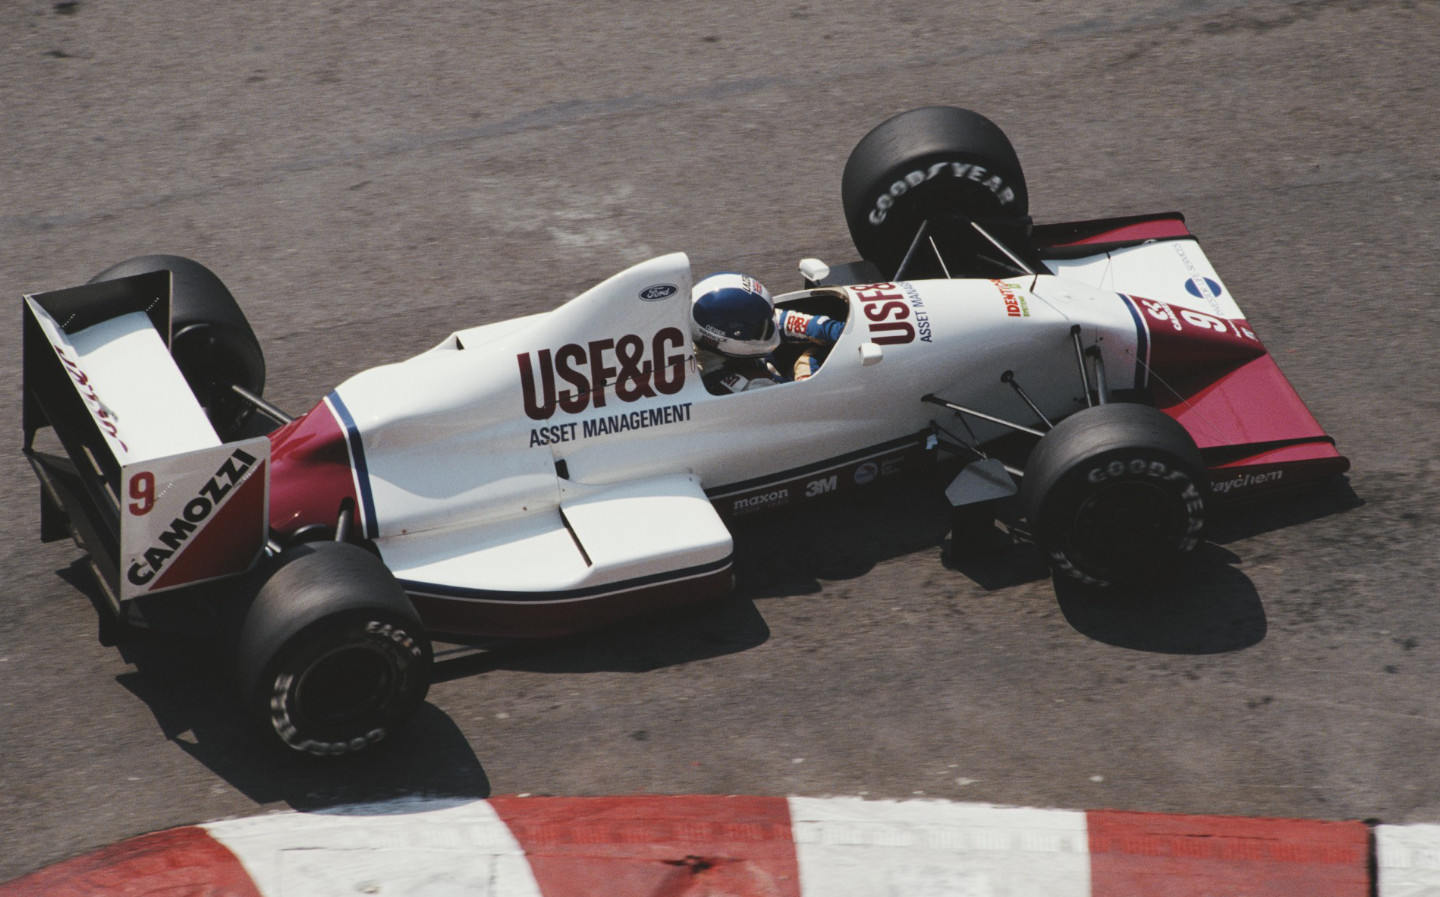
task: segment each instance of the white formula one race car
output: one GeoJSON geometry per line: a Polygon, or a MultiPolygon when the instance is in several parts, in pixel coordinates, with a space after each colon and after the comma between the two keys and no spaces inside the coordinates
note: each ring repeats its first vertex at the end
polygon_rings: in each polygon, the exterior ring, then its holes
{"type": "Polygon", "coordinates": [[[1196,549],[1211,505],[1337,474],[1349,468],[1261,344],[1178,213],[1034,226],[1020,165],[1006,136],[982,115],[952,107],[924,107],[890,118],[861,140],[846,163],[841,193],[860,262],[834,268],[804,260],[805,289],[777,297],[776,306],[844,322],[813,377],[734,394],[714,395],[702,381],[692,343],[690,262],[678,252],[629,268],[553,310],[453,333],[419,357],[356,374],[294,420],[263,400],[263,355],[234,298],[215,275],[189,259],[151,255],[114,266],[87,285],[25,297],[23,445],[42,485],[42,539],[74,538],[87,552],[101,587],[102,640],[111,645],[140,629],[214,636],[232,661],[246,706],[289,747],[321,755],[356,751],[384,737],[412,715],[428,691],[432,633],[450,639],[564,634],[663,607],[711,599],[732,587],[730,521],[866,486],[944,457],[960,463],[947,495],[955,508],[954,550],[989,546],[997,516],[1044,553],[1057,573],[1097,588],[1151,583],[1196,549]]]}

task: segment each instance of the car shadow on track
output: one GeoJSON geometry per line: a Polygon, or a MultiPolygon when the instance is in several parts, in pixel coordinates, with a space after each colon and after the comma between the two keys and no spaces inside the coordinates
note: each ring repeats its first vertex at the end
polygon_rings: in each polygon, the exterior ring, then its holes
{"type": "Polygon", "coordinates": [[[472,646],[438,646],[434,681],[451,681],[501,669],[517,671],[558,673],[623,672],[640,673],[746,650],[766,642],[770,631],[753,603],[735,592],[722,598],[700,605],[631,619],[596,630],[556,638],[497,640],[472,646]]]}
{"type": "MultiPolygon", "coordinates": [[[[401,731],[353,757],[315,758],[286,749],[245,718],[230,681],[207,643],[158,640],[121,648],[122,657],[135,668],[118,676],[116,681],[148,706],[165,738],[256,804],[281,804],[307,812],[344,804],[371,803],[418,794],[481,799],[491,794],[489,778],[464,733],[442,710],[427,701],[401,731]]],[[[474,677],[496,669],[573,673],[605,671],[641,672],[743,650],[765,642],[770,633],[753,602],[737,593],[697,607],[632,620],[597,631],[545,640],[499,640],[478,646],[437,643],[434,682],[474,677]]]]}
{"type": "Polygon", "coordinates": [[[770,517],[740,520],[733,528],[735,539],[735,565],[738,591],[755,600],[820,592],[823,581],[856,579],[867,574],[879,563],[944,547],[950,529],[950,509],[943,492],[952,474],[928,470],[845,495],[828,497],[770,517]]]}
{"type": "Polygon", "coordinates": [[[1359,508],[1367,503],[1351,488],[1349,477],[1340,476],[1299,487],[1288,493],[1282,493],[1269,500],[1246,503],[1217,509],[1207,529],[1207,537],[1210,541],[1224,545],[1271,531],[1298,525],[1359,508]]]}
{"type": "Polygon", "coordinates": [[[887,489],[801,510],[737,533],[737,571],[741,593],[756,598],[810,593],[821,588],[820,580],[860,577],[882,561],[938,548],[943,565],[989,592],[1050,580],[1064,617],[1076,631],[1094,640],[1128,649],[1171,654],[1212,654],[1248,649],[1264,640],[1268,627],[1262,600],[1252,582],[1236,567],[1240,559],[1224,545],[1363,506],[1345,478],[1333,478],[1266,502],[1220,508],[1213,514],[1207,539],[1183,577],[1159,587],[1130,594],[1095,593],[1068,579],[1053,576],[1040,553],[1028,544],[1010,544],[1007,536],[997,536],[996,551],[957,557],[949,536],[950,510],[942,491],[954,471],[941,468],[887,489]]]}
{"type": "Polygon", "coordinates": [[[861,578],[882,561],[941,546],[947,536],[949,516],[941,485],[925,476],[763,517],[738,522],[733,528],[735,588],[729,595],[708,603],[626,620],[598,630],[543,640],[505,640],[442,653],[436,672],[436,680],[449,681],[500,669],[552,673],[642,672],[743,651],[763,644],[771,636],[758,602],[820,592],[823,581],[861,578]]]}
{"type": "Polygon", "coordinates": [[[1214,514],[1211,535],[1182,580],[1138,594],[1099,594],[1053,575],[1038,550],[998,534],[996,552],[957,558],[950,543],[950,508],[942,493],[955,470],[942,467],[871,489],[835,497],[753,520],[743,519],[734,524],[736,590],[715,603],[622,622],[605,629],[558,639],[496,643],[480,651],[462,652],[438,665],[437,679],[460,679],[498,669],[567,673],[608,671],[642,672],[759,646],[770,636],[760,608],[766,600],[819,593],[826,582],[862,578],[882,562],[935,551],[943,565],[957,574],[957,589],[967,582],[991,592],[1050,580],[1062,613],[1075,631],[1100,642],[1134,650],[1176,654],[1214,654],[1247,649],[1264,640],[1268,627],[1261,597],[1223,544],[1343,511],[1363,504],[1340,478],[1269,504],[1244,506],[1214,514]]]}
{"type": "MultiPolygon", "coordinates": [[[[936,472],[735,526],[736,591],[722,599],[698,606],[626,621],[601,630],[556,639],[499,641],[479,646],[437,646],[436,682],[453,681],[499,669],[563,673],[613,671],[638,673],[755,648],[771,636],[761,610],[765,601],[820,592],[828,581],[861,578],[882,562],[931,551],[963,582],[993,591],[1051,579],[1062,614],[1076,631],[1099,642],[1134,650],[1178,654],[1207,654],[1247,649],[1264,640],[1268,628],[1261,599],[1224,544],[1363,505],[1342,480],[1283,502],[1218,516],[1191,572],[1178,584],[1137,595],[1096,595],[1068,581],[1055,580],[1034,548],[1022,544],[978,559],[953,559],[949,539],[950,511],[942,495],[947,473],[936,472]]],[[[244,719],[227,679],[204,644],[160,642],[121,649],[134,668],[116,680],[149,707],[166,738],[257,804],[284,804],[298,810],[316,810],[340,804],[376,802],[419,793],[469,798],[490,796],[488,775],[458,725],[429,702],[401,732],[359,755],[338,760],[306,757],[279,746],[244,719]]],[[[60,574],[83,592],[93,590],[78,566],[60,574]]]]}
{"type": "MultiPolygon", "coordinates": [[[[288,749],[247,718],[225,664],[217,661],[215,644],[204,640],[156,637],[118,647],[119,654],[133,669],[117,676],[115,681],[148,706],[165,738],[258,805],[281,803],[297,810],[317,810],[343,804],[368,803],[421,794],[468,798],[488,797],[491,790],[489,779],[463,733],[448,716],[430,703],[423,704],[413,719],[397,733],[357,755],[340,758],[317,758],[288,749]]],[[[95,603],[102,599],[85,561],[78,560],[57,574],[95,603]]]]}
{"type": "Polygon", "coordinates": [[[297,810],[314,810],[342,804],[377,802],[417,794],[480,798],[490,795],[489,779],[462,732],[446,714],[427,702],[400,732],[353,757],[321,758],[297,753],[280,745],[245,718],[228,678],[216,668],[213,655],[201,644],[164,643],[127,648],[124,653],[135,669],[117,677],[117,681],[149,707],[167,739],[258,805],[280,803],[297,810]]]}
{"type": "Polygon", "coordinates": [[[1236,566],[1240,559],[1223,546],[1248,538],[1351,510],[1365,504],[1351,488],[1347,478],[1336,477],[1266,501],[1216,508],[1207,527],[1207,540],[1184,576],[1169,584],[1131,594],[1099,595],[1073,582],[1055,578],[1055,588],[1060,607],[1070,624],[1079,632],[1104,643],[1137,650],[1176,654],[1209,654],[1243,650],[1259,643],[1266,637],[1267,625],[1263,604],[1253,584],[1236,566]]]}
{"type": "Polygon", "coordinates": [[[1053,578],[1059,607],[1073,629],[1094,640],[1128,649],[1167,654],[1211,654],[1231,652],[1252,647],[1264,640],[1268,628],[1262,600],[1248,577],[1232,566],[1239,558],[1216,544],[1204,544],[1186,576],[1175,582],[1130,593],[1098,593],[1068,579],[1053,578]]]}

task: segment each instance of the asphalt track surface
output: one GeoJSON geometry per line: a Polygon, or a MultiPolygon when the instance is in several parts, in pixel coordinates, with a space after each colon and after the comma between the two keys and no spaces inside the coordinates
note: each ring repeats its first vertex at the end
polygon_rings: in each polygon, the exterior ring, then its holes
{"type": "Polygon", "coordinates": [[[446,655],[427,703],[409,730],[366,757],[327,765],[272,749],[240,725],[207,656],[179,651],[120,652],[98,646],[71,545],[38,543],[38,495],[19,450],[19,326],[0,330],[12,451],[0,457],[0,572],[0,881],[135,834],[218,818],[416,795],[688,793],[942,798],[1029,806],[1440,822],[1440,662],[1437,309],[1434,271],[1440,238],[1440,6],[1433,2],[1200,2],[656,4],[112,3],[0,2],[0,295],[74,285],[121,258],[161,250],[199,258],[230,283],[268,352],[270,399],[298,412],[355,370],[427,349],[452,329],[549,308],[626,265],[669,250],[690,252],[697,273],[735,268],[787,290],[798,257],[851,258],[837,193],[842,163],[856,140],[890,113],[931,102],[971,106],[1001,123],[1018,146],[1038,221],[1180,209],[1286,373],[1355,466],[1349,476],[1294,500],[1217,520],[1197,568],[1175,587],[1132,599],[1095,602],[1055,585],[1026,550],[958,570],[945,564],[946,515],[938,484],[923,483],[748,527],[738,533],[739,590],[715,606],[563,640],[446,655]]]}

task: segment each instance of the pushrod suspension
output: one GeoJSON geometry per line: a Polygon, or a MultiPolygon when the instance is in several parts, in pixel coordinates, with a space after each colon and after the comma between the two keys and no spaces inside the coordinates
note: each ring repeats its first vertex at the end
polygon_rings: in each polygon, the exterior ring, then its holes
{"type": "Polygon", "coordinates": [[[1019,384],[1011,370],[1006,370],[1001,377],[1001,382],[1010,385],[1025,403],[1045,425],[1047,430],[1052,429],[1054,425],[1045,415],[1019,384]]]}
{"type": "Polygon", "coordinates": [[[922,397],[922,401],[941,406],[958,413],[968,415],[1000,425],[1007,428],[1040,437],[1045,435],[1043,431],[1009,421],[950,402],[933,394],[928,394],[922,397]]]}
{"type": "Polygon", "coordinates": [[[1087,407],[1091,407],[1095,404],[1091,401],[1091,389],[1085,361],[1085,355],[1081,339],[1082,327],[1078,324],[1074,324],[1070,331],[1074,347],[1083,389],[1083,393],[1087,407]]]}

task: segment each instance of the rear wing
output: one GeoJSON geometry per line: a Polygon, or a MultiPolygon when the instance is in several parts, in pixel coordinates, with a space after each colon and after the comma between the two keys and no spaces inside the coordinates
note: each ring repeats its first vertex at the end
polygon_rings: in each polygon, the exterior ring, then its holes
{"type": "Polygon", "coordinates": [[[23,400],[24,450],[42,483],[42,540],[73,537],[86,551],[112,609],[118,613],[138,597],[248,570],[263,549],[268,535],[269,441],[265,437],[222,443],[171,356],[171,273],[162,271],[24,297],[23,400]],[[49,427],[61,452],[41,450],[36,438],[49,427]]]}

